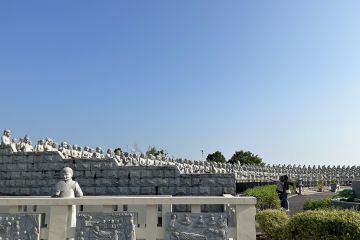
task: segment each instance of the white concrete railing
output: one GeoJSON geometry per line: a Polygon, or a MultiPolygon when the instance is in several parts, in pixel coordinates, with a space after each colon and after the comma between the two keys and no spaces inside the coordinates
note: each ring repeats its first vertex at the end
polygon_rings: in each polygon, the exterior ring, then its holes
{"type": "Polygon", "coordinates": [[[39,197],[0,197],[0,213],[23,213],[42,214],[40,234],[40,239],[58,240],[62,240],[75,237],[75,228],[68,227],[67,220],[71,210],[71,205],[77,205],[78,211],[85,212],[102,212],[109,213],[126,211],[129,212],[137,212],[138,215],[136,229],[136,233],[137,239],[144,239],[148,240],[165,239],[165,214],[172,211],[172,204],[180,205],[183,204],[191,205],[191,213],[201,213],[201,204],[219,204],[224,205],[225,212],[232,212],[233,224],[229,224],[228,235],[229,239],[243,240],[247,239],[256,240],[255,219],[255,209],[256,199],[252,197],[235,197],[230,195],[218,196],[185,196],[181,197],[167,196],[158,196],[91,196],[80,198],[61,198],[39,197]],[[160,218],[160,224],[157,223],[160,218]]]}

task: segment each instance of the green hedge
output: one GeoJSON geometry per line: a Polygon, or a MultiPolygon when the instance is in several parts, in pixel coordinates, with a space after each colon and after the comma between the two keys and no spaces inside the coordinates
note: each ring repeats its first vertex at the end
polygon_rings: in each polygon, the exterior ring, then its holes
{"type": "Polygon", "coordinates": [[[356,240],[360,239],[360,212],[353,210],[325,209],[321,210],[311,210],[302,212],[295,215],[288,219],[286,213],[279,210],[269,210],[258,211],[256,218],[262,232],[267,235],[268,238],[275,240],[293,239],[294,240],[308,240],[312,239],[321,240],[356,240]]]}
{"type": "Polygon", "coordinates": [[[330,198],[327,198],[323,199],[315,200],[309,199],[305,201],[303,209],[306,210],[326,209],[330,209],[334,208],[334,207],[331,202],[331,200],[330,198]]]}
{"type": "Polygon", "coordinates": [[[335,198],[340,198],[341,201],[354,202],[360,203],[360,199],[358,198],[356,198],[354,191],[351,189],[345,189],[343,190],[338,192],[334,197],[335,198]]]}
{"type": "Polygon", "coordinates": [[[267,185],[265,186],[260,186],[248,189],[243,193],[247,196],[252,196],[256,198],[257,200],[256,208],[259,210],[268,209],[279,209],[280,207],[280,201],[277,193],[276,192],[276,185],[267,185]]]}
{"type": "Polygon", "coordinates": [[[288,239],[301,240],[315,239],[324,240],[340,240],[338,239],[347,240],[356,240],[360,239],[360,213],[355,211],[345,210],[338,210],[334,209],[332,210],[312,210],[299,213],[293,216],[289,221],[287,225],[288,239]]]}
{"type": "Polygon", "coordinates": [[[268,209],[260,211],[257,212],[256,219],[259,225],[259,227],[262,233],[263,233],[270,238],[274,240],[283,240],[287,239],[286,227],[289,220],[289,217],[286,212],[278,210],[271,209],[268,209]]]}

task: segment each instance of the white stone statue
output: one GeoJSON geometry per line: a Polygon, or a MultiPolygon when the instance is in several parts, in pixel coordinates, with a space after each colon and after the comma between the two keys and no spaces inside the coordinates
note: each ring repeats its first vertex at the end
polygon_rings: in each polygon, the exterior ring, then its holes
{"type": "Polygon", "coordinates": [[[44,140],[40,139],[42,140],[38,140],[37,145],[35,147],[35,151],[38,152],[43,152],[44,150],[44,142],[45,144],[44,140]]]}
{"type": "Polygon", "coordinates": [[[10,130],[7,130],[7,129],[3,131],[3,136],[1,138],[1,145],[11,145],[11,134],[10,130]]]}
{"type": "Polygon", "coordinates": [[[112,149],[108,149],[106,154],[106,158],[113,158],[114,156],[112,149]]]}
{"type": "Polygon", "coordinates": [[[77,149],[77,158],[81,158],[82,156],[82,150],[81,146],[78,146],[77,149]]]}
{"type": "Polygon", "coordinates": [[[89,148],[86,146],[85,146],[82,152],[81,158],[90,158],[90,155],[91,157],[89,150],[88,152],[89,148]]]}
{"type": "Polygon", "coordinates": [[[53,140],[49,138],[46,138],[45,140],[44,147],[44,151],[53,151],[53,140]]]}
{"type": "Polygon", "coordinates": [[[101,148],[100,147],[96,147],[95,152],[93,154],[93,158],[100,159],[101,159],[101,148]]]}
{"type": "MultiPolygon", "coordinates": [[[[72,180],[73,175],[73,171],[70,167],[66,167],[62,169],[62,172],[63,180],[59,181],[55,186],[55,192],[53,196],[51,197],[69,198],[82,197],[83,193],[78,183],[77,182],[72,180]]],[[[71,227],[75,227],[76,225],[76,205],[72,205],[71,212],[71,217],[69,223],[68,221],[68,226],[71,227]]]]}
{"type": "Polygon", "coordinates": [[[74,158],[79,158],[78,147],[75,143],[72,147],[71,152],[71,157],[74,158]]]}
{"type": "Polygon", "coordinates": [[[11,139],[11,144],[10,145],[12,149],[13,152],[17,152],[17,144],[16,139],[11,139]]]}
{"type": "Polygon", "coordinates": [[[66,142],[62,142],[59,147],[58,149],[59,153],[60,151],[64,157],[65,158],[70,158],[71,156],[71,152],[70,145],[66,142]]]}
{"type": "Polygon", "coordinates": [[[114,154],[115,152],[114,158],[116,161],[118,165],[119,166],[123,166],[122,159],[122,153],[120,148],[116,148],[118,149],[115,149],[114,154]]]}
{"type": "Polygon", "coordinates": [[[28,139],[27,135],[24,135],[26,136],[22,139],[21,137],[20,140],[19,147],[21,152],[26,152],[26,147],[28,140],[29,142],[29,137],[28,139]]]}
{"type": "Polygon", "coordinates": [[[34,150],[32,144],[32,143],[28,138],[27,141],[25,143],[25,152],[33,152],[34,150]]]}

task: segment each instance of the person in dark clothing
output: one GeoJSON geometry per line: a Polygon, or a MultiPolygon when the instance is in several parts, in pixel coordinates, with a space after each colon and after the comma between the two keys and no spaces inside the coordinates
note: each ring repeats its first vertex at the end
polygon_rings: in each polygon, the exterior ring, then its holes
{"type": "Polygon", "coordinates": [[[285,211],[289,211],[289,205],[288,198],[289,186],[288,177],[289,176],[285,175],[283,177],[283,184],[284,182],[283,189],[283,193],[281,195],[281,205],[284,209],[285,211]]]}

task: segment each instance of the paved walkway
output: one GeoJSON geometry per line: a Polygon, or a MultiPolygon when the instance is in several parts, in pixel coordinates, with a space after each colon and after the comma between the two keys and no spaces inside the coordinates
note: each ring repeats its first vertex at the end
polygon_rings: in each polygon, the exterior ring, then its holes
{"type": "Polygon", "coordinates": [[[307,190],[309,191],[304,191],[304,194],[302,195],[294,195],[290,196],[289,200],[290,210],[290,215],[293,215],[299,212],[303,211],[303,207],[306,200],[309,199],[315,200],[319,199],[330,198],[336,194],[333,192],[325,191],[327,192],[319,192],[311,191],[307,190]]]}

